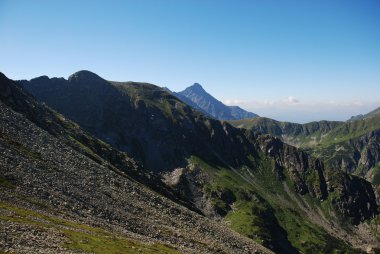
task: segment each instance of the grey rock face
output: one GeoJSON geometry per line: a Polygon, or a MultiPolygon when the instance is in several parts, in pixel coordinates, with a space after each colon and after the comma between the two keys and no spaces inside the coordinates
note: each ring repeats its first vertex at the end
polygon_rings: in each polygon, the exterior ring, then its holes
{"type": "Polygon", "coordinates": [[[256,117],[259,115],[244,110],[237,106],[227,106],[213,97],[213,96],[206,92],[200,84],[196,83],[195,84],[187,88],[183,91],[173,94],[184,102],[196,109],[216,119],[221,120],[235,120],[256,117]]]}

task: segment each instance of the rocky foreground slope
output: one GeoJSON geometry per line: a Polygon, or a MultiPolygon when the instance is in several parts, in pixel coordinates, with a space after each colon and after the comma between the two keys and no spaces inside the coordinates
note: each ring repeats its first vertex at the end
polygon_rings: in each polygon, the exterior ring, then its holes
{"type": "Polygon", "coordinates": [[[154,171],[153,176],[161,176],[163,181],[156,181],[159,186],[158,191],[164,195],[170,194],[172,199],[178,201],[205,216],[224,222],[237,232],[279,253],[358,253],[379,246],[376,236],[377,220],[372,218],[378,214],[374,192],[370,184],[361,178],[349,175],[309,155],[270,136],[258,136],[252,131],[235,128],[229,124],[212,119],[194,110],[164,90],[151,84],[131,82],[109,82],[89,71],[82,71],[72,75],[69,79],[41,77],[28,81],[19,82],[28,91],[105,142],[120,150],[127,152],[142,166],[142,172],[154,171]]]}
{"type": "MultiPolygon", "coordinates": [[[[67,140],[65,132],[72,133],[74,127],[79,136],[84,133],[78,126],[36,101],[26,94],[13,82],[1,74],[0,81],[0,202],[0,251],[14,253],[271,253],[270,251],[232,230],[223,222],[209,219],[185,208],[152,191],[132,178],[129,173],[136,170],[136,164],[124,154],[124,162],[119,162],[126,168],[119,168],[113,163],[98,155],[94,146],[105,153],[98,153],[104,157],[111,148],[94,138],[90,148],[72,136],[67,140]]],[[[121,156],[111,152],[111,157],[121,156]]]]}

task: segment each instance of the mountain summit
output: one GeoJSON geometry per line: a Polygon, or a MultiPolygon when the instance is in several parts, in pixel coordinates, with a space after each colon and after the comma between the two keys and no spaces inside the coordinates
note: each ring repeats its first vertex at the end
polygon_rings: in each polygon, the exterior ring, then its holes
{"type": "Polygon", "coordinates": [[[84,70],[80,70],[82,71],[75,72],[74,74],[70,75],[68,80],[72,82],[79,81],[92,81],[90,82],[99,81],[105,81],[101,77],[94,73],[90,71],[84,70]]]}
{"type": "Polygon", "coordinates": [[[224,104],[205,91],[203,87],[198,83],[194,83],[193,85],[178,93],[172,93],[178,98],[192,107],[210,116],[219,120],[236,120],[248,118],[257,117],[258,115],[247,111],[237,106],[228,106],[224,104]]]}
{"type": "Polygon", "coordinates": [[[193,92],[197,91],[200,92],[207,93],[202,86],[198,83],[194,83],[193,85],[185,89],[186,92],[186,90],[191,91],[195,91],[193,92]]]}

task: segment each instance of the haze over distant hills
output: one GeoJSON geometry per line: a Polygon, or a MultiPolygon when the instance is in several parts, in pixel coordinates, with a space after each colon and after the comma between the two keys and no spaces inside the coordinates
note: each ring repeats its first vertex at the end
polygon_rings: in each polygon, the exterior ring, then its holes
{"type": "Polygon", "coordinates": [[[193,85],[180,92],[173,92],[173,96],[174,95],[181,100],[192,107],[216,119],[221,120],[236,120],[257,117],[258,115],[254,113],[246,111],[238,106],[227,106],[207,92],[204,89],[200,84],[194,83],[193,85]]]}

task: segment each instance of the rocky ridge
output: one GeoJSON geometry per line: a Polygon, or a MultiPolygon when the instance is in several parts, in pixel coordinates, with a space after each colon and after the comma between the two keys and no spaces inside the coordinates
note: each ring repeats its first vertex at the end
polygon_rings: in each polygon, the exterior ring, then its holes
{"type": "Polygon", "coordinates": [[[361,119],[352,119],[346,122],[323,121],[304,124],[299,124],[284,122],[279,122],[271,119],[263,118],[256,118],[229,122],[235,126],[249,129],[257,133],[274,135],[286,143],[299,147],[316,157],[320,158],[332,168],[338,168],[349,173],[360,176],[375,184],[380,183],[380,155],[379,150],[380,144],[379,140],[380,136],[380,118],[376,110],[361,119]]]}
{"type": "MultiPolygon", "coordinates": [[[[55,113],[41,104],[34,102],[31,97],[14,99],[15,91],[23,92],[13,84],[1,82],[0,89],[1,98],[0,109],[0,141],[1,207],[0,212],[2,225],[0,235],[8,234],[6,230],[13,232],[7,237],[1,238],[0,247],[2,251],[15,251],[19,253],[37,252],[50,253],[73,253],[86,252],[86,246],[92,243],[92,237],[112,232],[114,236],[128,242],[133,241],[138,248],[154,248],[143,245],[149,243],[156,244],[162,253],[169,253],[177,251],[184,253],[215,253],[219,252],[236,253],[271,253],[251,240],[236,233],[220,222],[208,219],[183,207],[152,191],[130,178],[125,171],[117,168],[102,158],[92,158],[66,144],[64,139],[57,137],[41,128],[27,118],[28,111],[18,113],[4,103],[10,104],[14,103],[15,108],[30,107],[30,111],[34,111],[33,107],[43,108],[45,112],[55,113]],[[35,232],[33,243],[39,242],[47,234],[51,235],[52,244],[48,246],[43,242],[39,244],[31,244],[32,240],[24,241],[15,241],[17,234],[28,231],[35,232]],[[85,235],[84,239],[77,237],[81,232],[85,235]],[[84,234],[82,228],[87,230],[84,234]],[[25,105],[19,105],[24,101],[25,105]]],[[[26,239],[30,239],[30,234],[22,233],[26,239]]],[[[47,117],[41,113],[40,117],[47,117]]]]}

